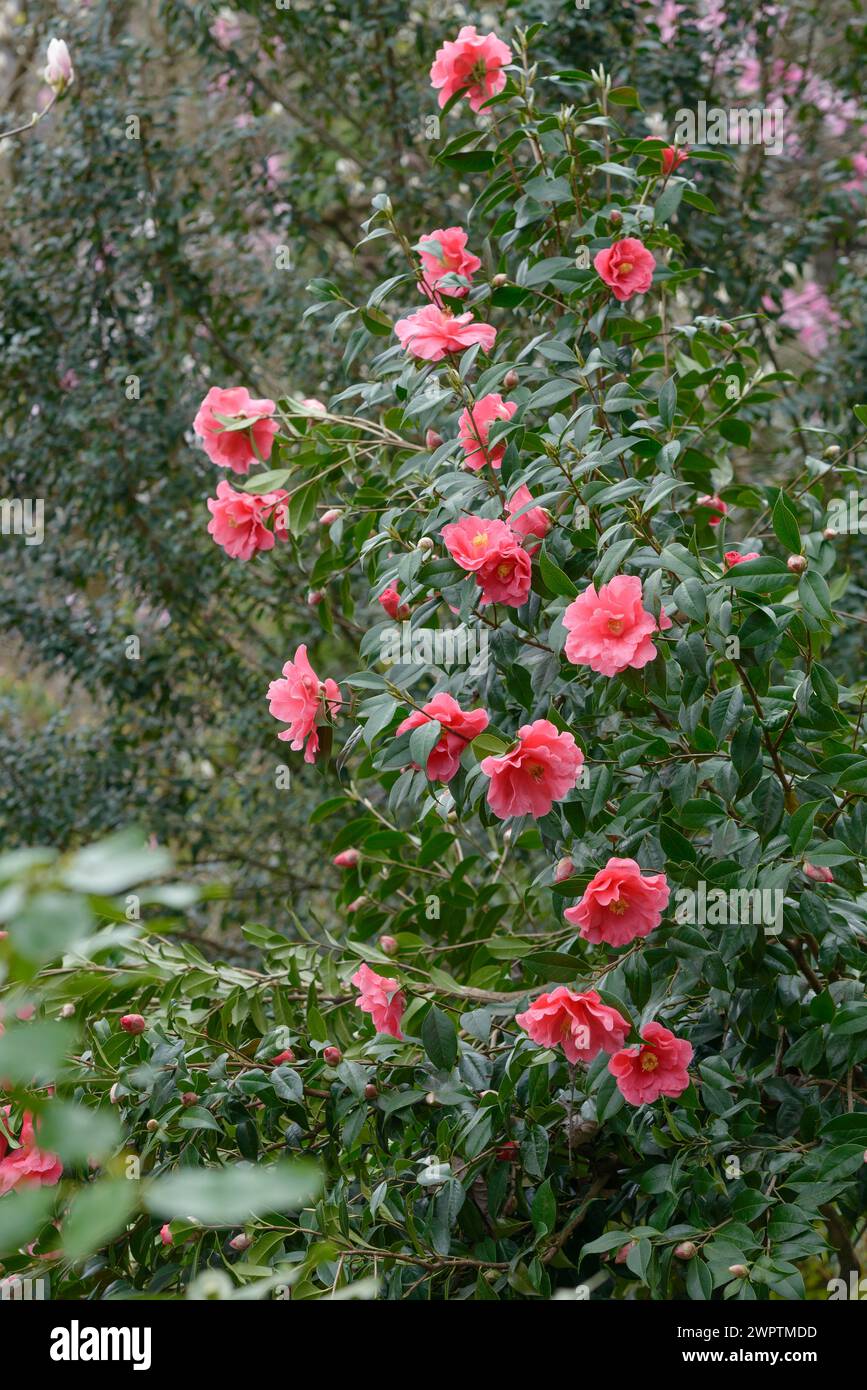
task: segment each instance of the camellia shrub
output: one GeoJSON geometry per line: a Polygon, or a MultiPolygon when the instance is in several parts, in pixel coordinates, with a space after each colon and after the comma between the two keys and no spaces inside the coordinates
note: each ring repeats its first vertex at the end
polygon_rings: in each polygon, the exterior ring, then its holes
{"type": "Polygon", "coordinates": [[[710,211],[696,184],[705,154],[636,135],[639,95],[599,72],[560,71],[571,104],[548,110],[529,31],[484,36],[468,25],[432,55],[430,107],[446,127],[436,158],[470,189],[462,226],[408,225],[386,192],[377,196],[359,244],[382,257],[383,281],[361,304],[320,278],[308,309],[343,347],[351,384],[331,399],[265,399],[236,379],[208,388],[194,426],[216,473],[206,524],[226,563],[305,573],[357,647],[355,670],[332,670],[307,641],[290,646],[251,717],[280,754],[321,769],[324,796],[311,821],[345,880],[328,923],[244,928],[257,967],[212,963],[177,928],[191,893],[169,882],[166,858],[129,835],[65,857],[34,851],[0,860],[7,980],[0,1072],[11,1084],[0,1149],[0,1235],[8,1274],[46,1277],[66,1295],[320,1296],[507,1300],[541,1298],[805,1299],[855,1275],[866,1182],[864,690],[835,677],[834,638],[849,611],[828,511],[851,464],[810,422],[818,453],[793,471],[782,430],[771,482],[738,468],[754,428],[773,433],[787,376],[767,359],[754,313],[696,317],[679,226],[710,211]]]}

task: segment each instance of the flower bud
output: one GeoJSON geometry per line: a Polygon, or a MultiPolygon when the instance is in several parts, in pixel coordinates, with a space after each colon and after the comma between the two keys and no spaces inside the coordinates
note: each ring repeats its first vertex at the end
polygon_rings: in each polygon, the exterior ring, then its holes
{"type": "Polygon", "coordinates": [[[67,1019],[72,1018],[75,1014],[75,1006],[71,1002],[67,1002],[62,1007],[60,1011],[60,1017],[63,1019],[67,1019]]]}
{"type": "Polygon", "coordinates": [[[835,460],[840,456],[841,452],[840,446],[836,444],[831,444],[824,450],[823,457],[829,460],[835,460]]]}
{"type": "Polygon", "coordinates": [[[47,64],[44,71],[44,80],[59,96],[74,80],[74,71],[66,42],[52,37],[49,41],[47,51],[47,64]]]}
{"type": "Polygon", "coordinates": [[[554,876],[554,882],[559,883],[571,877],[574,873],[574,864],[571,858],[567,856],[560,859],[556,866],[554,876]]]}
{"type": "Polygon", "coordinates": [[[492,288],[496,289],[505,286],[508,282],[508,276],[503,273],[498,273],[492,278],[491,283],[492,288]]]}
{"type": "Polygon", "coordinates": [[[417,548],[424,553],[428,553],[434,549],[434,542],[430,537],[424,536],[418,542],[417,548]]]}
{"type": "Polygon", "coordinates": [[[229,1241],[229,1245],[234,1251],[243,1252],[249,1249],[253,1243],[253,1238],[241,1232],[229,1241]]]}
{"type": "Polygon", "coordinates": [[[364,1092],[365,1098],[372,1102],[377,1099],[379,1095],[378,1087],[372,1083],[365,1084],[364,1092]]]}
{"type": "Polygon", "coordinates": [[[349,914],[353,914],[362,908],[366,901],[366,895],[362,895],[352,900],[347,906],[345,911],[349,914]]]}
{"type": "Polygon", "coordinates": [[[442,435],[433,429],[428,429],[425,436],[425,444],[427,449],[432,451],[440,447],[444,441],[442,435]]]}
{"type": "Polygon", "coordinates": [[[615,1264],[622,1264],[626,1262],[632,1249],[637,1246],[637,1241],[629,1241],[618,1249],[615,1259],[615,1264]]]}
{"type": "Polygon", "coordinates": [[[332,1045],[328,1045],[323,1050],[322,1055],[326,1063],[330,1066],[337,1066],[342,1059],[342,1052],[339,1047],[332,1045]]]}
{"type": "Polygon", "coordinates": [[[181,1102],[184,1107],[189,1107],[196,1104],[198,1100],[197,1094],[193,1091],[185,1091],[181,1096],[181,1102]]]}
{"type": "Polygon", "coordinates": [[[742,1264],[734,1264],[729,1267],[729,1273],[738,1278],[747,1278],[749,1273],[748,1268],[742,1264]]]}
{"type": "Polygon", "coordinates": [[[797,554],[789,556],[787,562],[787,566],[792,573],[800,575],[806,571],[808,564],[806,557],[797,554]]]}
{"type": "Polygon", "coordinates": [[[290,1048],[286,1048],[271,1059],[271,1065],[276,1067],[284,1063],[290,1063],[295,1061],[295,1056],[294,1051],[290,1048]]]}
{"type": "Polygon", "coordinates": [[[503,385],[506,390],[513,390],[519,385],[519,376],[516,370],[509,368],[503,379],[503,385]]]}
{"type": "Polygon", "coordinates": [[[613,226],[621,226],[623,219],[622,213],[617,209],[613,209],[609,215],[609,223],[613,226]]]}
{"type": "Polygon", "coordinates": [[[498,1148],[496,1154],[496,1159],[501,1162],[513,1163],[517,1160],[519,1152],[519,1145],[514,1141],[507,1141],[498,1148]]]}
{"type": "Polygon", "coordinates": [[[734,327],[729,321],[724,321],[719,326],[719,332],[723,335],[727,336],[734,333],[734,327]]]}
{"type": "Polygon", "coordinates": [[[120,1088],[118,1083],[114,1083],[110,1089],[109,1094],[109,1099],[111,1104],[118,1104],[120,1100],[119,1092],[120,1088]]]}
{"type": "Polygon", "coordinates": [[[135,1035],[142,1033],[147,1026],[144,1017],[139,1014],[130,1014],[123,1016],[120,1020],[120,1027],[126,1032],[130,1034],[135,1035]]]}
{"type": "Polygon", "coordinates": [[[307,595],[307,605],[313,607],[318,606],[324,600],[324,593],[320,590],[310,590],[307,595]]]}
{"type": "Polygon", "coordinates": [[[173,1237],[168,1223],[165,1223],[161,1228],[159,1233],[161,1242],[165,1246],[169,1246],[173,1245],[173,1237]]]}
{"type": "Polygon", "coordinates": [[[332,862],[336,867],[345,868],[351,868],[357,865],[361,857],[360,851],[353,846],[334,855],[332,862]]]}
{"type": "Polygon", "coordinates": [[[382,935],[379,939],[379,946],[382,952],[388,956],[393,956],[398,954],[399,950],[399,944],[395,937],[388,935],[382,935]]]}
{"type": "Polygon", "coordinates": [[[697,1246],[691,1241],[687,1241],[679,1244],[675,1247],[674,1254],[677,1258],[687,1261],[695,1257],[697,1253],[697,1246]]]}
{"type": "Polygon", "coordinates": [[[158,1121],[152,1117],[146,1123],[146,1129],[149,1133],[153,1133],[157,1131],[159,1127],[158,1121]]]}
{"type": "Polygon", "coordinates": [[[808,861],[804,861],[803,868],[804,874],[810,879],[817,882],[830,883],[835,881],[833,874],[829,868],[822,866],[816,866],[808,861]]]}
{"type": "Polygon", "coordinates": [[[341,510],[337,508],[330,508],[323,513],[319,519],[320,525],[330,525],[339,519],[342,514],[341,510]]]}
{"type": "Polygon", "coordinates": [[[837,530],[833,527],[830,526],[823,529],[823,538],[830,541],[836,538],[838,534],[837,530]]]}

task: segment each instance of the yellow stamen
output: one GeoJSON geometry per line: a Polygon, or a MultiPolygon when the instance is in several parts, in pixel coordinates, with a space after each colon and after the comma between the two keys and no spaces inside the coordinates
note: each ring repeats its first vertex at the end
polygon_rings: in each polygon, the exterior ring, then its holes
{"type": "Polygon", "coordinates": [[[659,1060],[655,1053],[648,1051],[641,1056],[640,1064],[642,1071],[649,1072],[658,1068],[659,1060]]]}
{"type": "Polygon", "coordinates": [[[629,261],[620,262],[619,273],[626,274],[630,273],[633,267],[633,263],[629,261]]]}
{"type": "Polygon", "coordinates": [[[488,540],[488,534],[480,531],[473,539],[473,546],[480,547],[487,544],[488,540]]]}
{"type": "Polygon", "coordinates": [[[610,618],[607,624],[609,633],[614,636],[620,635],[623,632],[625,624],[623,620],[618,618],[610,618]]]}

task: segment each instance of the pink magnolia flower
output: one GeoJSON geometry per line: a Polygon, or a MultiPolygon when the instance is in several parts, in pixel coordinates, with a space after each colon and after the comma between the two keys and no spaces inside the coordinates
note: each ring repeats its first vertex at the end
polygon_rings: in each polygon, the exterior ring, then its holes
{"type": "Polygon", "coordinates": [[[497,335],[493,326],[475,322],[470,311],[456,317],[432,303],[417,310],[413,314],[398,321],[394,330],[405,350],[421,360],[438,361],[449,353],[461,352],[478,342],[489,353],[497,335]]]}
{"type": "Polygon", "coordinates": [[[598,252],[594,258],[594,267],[602,279],[609,287],[617,300],[621,302],[628,301],[634,294],[643,294],[650,288],[656,263],[654,256],[639,239],[627,237],[598,252]]]}
{"type": "MultiPolygon", "coordinates": [[[[24,1112],[18,1141],[19,1147],[10,1150],[6,1137],[0,1129],[0,1197],[17,1187],[53,1186],[61,1179],[64,1165],[58,1155],[39,1149],[36,1143],[33,1116],[28,1112],[24,1112]]],[[[2,1112],[5,1128],[10,1132],[11,1106],[4,1106],[2,1112]]]]}
{"type": "Polygon", "coordinates": [[[758,559],[760,556],[758,552],[752,552],[742,553],[735,551],[725,551],[724,556],[725,564],[728,569],[742,563],[758,559]]]}
{"type": "Polygon", "coordinates": [[[612,946],[622,946],[637,938],[647,936],[659,923],[670,898],[670,891],[665,873],[644,875],[634,859],[612,857],[590,882],[579,902],[563,914],[567,920],[580,928],[581,937],[593,944],[603,942],[612,946]]]}
{"type": "Polygon", "coordinates": [[[537,819],[549,813],[554,801],[560,801],[576,784],[585,756],[570,732],[561,732],[548,720],[540,719],[519,728],[517,746],[501,755],[487,757],[480,764],[482,772],[490,778],[487,800],[494,814],[501,819],[528,814],[537,819]]]}
{"type": "MultiPolygon", "coordinates": [[[[514,533],[524,538],[534,536],[541,540],[548,532],[553,524],[551,514],[543,507],[528,507],[533,500],[527,485],[522,485],[513,494],[507,504],[508,524],[514,533]]],[[[541,546],[527,546],[528,553],[534,554],[541,546]]]]}
{"type": "Polygon", "coordinates": [[[817,882],[830,883],[835,881],[832,871],[828,868],[823,866],[816,866],[806,860],[803,865],[803,873],[810,879],[817,882]]]}
{"type": "Polygon", "coordinates": [[[541,995],[532,1001],[524,1013],[516,1015],[516,1022],[534,1042],[545,1048],[561,1047],[568,1061],[573,1064],[579,1061],[589,1063],[602,1051],[611,1054],[622,1048],[629,1031],[629,1024],[617,1010],[604,1004],[595,990],[577,993],[561,985],[550,993],[541,995]]]}
{"type": "Polygon", "coordinates": [[[408,605],[401,603],[399,591],[396,586],[389,586],[379,596],[378,601],[388,616],[395,620],[403,620],[409,617],[410,611],[408,605]]]}
{"type": "Polygon", "coordinates": [[[471,410],[465,408],[459,419],[459,439],[466,455],[466,466],[473,471],[479,471],[487,461],[495,470],[500,468],[506,448],[506,440],[498,442],[489,451],[487,444],[491,425],[498,420],[510,420],[517,409],[517,403],[503,400],[499,394],[491,393],[476,401],[471,410]]]}
{"type": "Polygon", "coordinates": [[[271,399],[253,399],[245,387],[227,388],[212,387],[201,404],[194,420],[194,431],[202,440],[204,449],[210,460],[219,466],[225,466],[245,475],[256,459],[269,460],[278,425],[272,418],[277,407],[271,399]],[[242,421],[249,421],[248,427],[228,428],[226,419],[237,425],[242,421]]]}
{"type": "Polygon", "coordinates": [[[509,526],[501,520],[467,517],[443,527],[441,533],[451,556],[462,569],[474,573],[482,591],[481,603],[500,602],[508,606],[518,607],[525,601],[531,585],[532,569],[530,558],[509,526]]]}
{"type": "Polygon", "coordinates": [[[474,112],[478,112],[484,102],[503,91],[506,84],[506,75],[501,69],[512,60],[511,48],[492,32],[485,36],[478,35],[475,26],[462,26],[456,41],[446,41],[437,52],[430,74],[432,88],[439,90],[438,104],[442,109],[456,92],[464,91],[474,112]]]}
{"type": "Polygon", "coordinates": [[[278,738],[282,741],[291,741],[290,747],[296,752],[305,747],[304,762],[313,763],[319,748],[319,737],[316,725],[317,717],[334,716],[341,704],[339,687],[333,679],[320,680],[310,665],[305,644],[298,647],[293,659],[286,662],[282,671],[283,678],[270,682],[267,695],[271,716],[289,724],[289,729],[279,731],[278,738]]]}
{"type": "Polygon", "coordinates": [[[340,852],[334,856],[332,861],[335,866],[342,868],[348,868],[355,867],[359,862],[361,858],[361,852],[354,846],[340,852]]]}
{"type": "Polygon", "coordinates": [[[247,561],[260,551],[269,551],[275,545],[275,531],[284,542],[287,538],[285,526],[276,525],[273,532],[265,523],[271,518],[285,521],[285,516],[277,518],[276,509],[287,495],[285,491],[254,495],[237,491],[224,479],[217,484],[217,497],[207,499],[207,505],[212,517],[206,530],[230,557],[247,561]]]}
{"type": "Polygon", "coordinates": [[[371,1015],[377,1032],[388,1034],[403,1041],[400,1025],[406,1006],[405,996],[401,991],[397,980],[379,975],[364,962],[352,978],[352,984],[361,991],[355,1006],[371,1015]]]}
{"type": "Polygon", "coordinates": [[[702,495],[697,500],[697,505],[707,508],[717,514],[709,519],[709,526],[714,527],[719,525],[723,517],[728,514],[728,505],[717,495],[702,495]]]}
{"type": "MultiPolygon", "coordinates": [[[[447,275],[459,275],[470,280],[481,265],[481,259],[467,251],[467,234],[460,226],[436,230],[419,238],[419,247],[431,247],[419,251],[424,273],[424,279],[421,288],[428,298],[434,299],[437,285],[447,275]]],[[[443,292],[450,296],[460,298],[465,297],[469,290],[464,286],[443,287],[443,292]]]]}
{"type": "Polygon", "coordinates": [[[616,1053],[609,1061],[608,1070],[616,1079],[618,1087],[629,1104],[640,1105],[653,1102],[661,1095],[677,1097],[689,1086],[688,1066],[693,1056],[693,1046],[685,1040],[676,1038],[668,1029],[656,1022],[650,1022],[642,1030],[643,1045],[630,1047],[616,1053]]]}
{"type": "Polygon", "coordinates": [[[640,669],[655,658],[656,650],[650,634],[671,627],[671,621],[662,609],[658,621],[642,607],[642,585],[638,576],[617,576],[597,590],[592,584],[569,605],[563,615],[563,622],[568,631],[565,649],[567,659],[577,665],[586,665],[599,674],[611,677],[629,668],[640,669]]]}
{"type": "Polygon", "coordinates": [[[467,745],[487,727],[489,720],[487,712],[482,709],[465,712],[451,695],[442,691],[425,704],[421,710],[416,710],[397,727],[396,736],[434,720],[439,722],[442,729],[441,737],[428,756],[426,771],[429,780],[448,783],[459,770],[461,756],[467,745]]]}
{"type": "Polygon", "coordinates": [[[66,41],[50,38],[47,49],[47,63],[43,74],[45,82],[59,95],[74,81],[74,71],[66,41]]]}

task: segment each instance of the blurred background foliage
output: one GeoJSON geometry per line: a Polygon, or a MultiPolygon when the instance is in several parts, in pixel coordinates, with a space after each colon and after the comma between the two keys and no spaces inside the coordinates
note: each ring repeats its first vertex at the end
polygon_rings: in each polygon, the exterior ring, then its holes
{"type": "MultiPolygon", "coordinates": [[[[779,157],[749,146],[732,162],[702,163],[701,182],[718,211],[693,219],[683,206],[676,225],[688,263],[709,266],[690,286],[699,311],[736,315],[765,305],[767,353],[796,377],[771,427],[756,430],[742,466],[745,481],[782,457],[788,483],[830,443],[851,444],[852,405],[867,395],[863,258],[867,172],[860,90],[865,38],[861,4],[797,3],[756,9],[742,2],[575,4],[544,0],[479,8],[428,0],[292,0],[292,4],[72,3],[15,0],[0,6],[0,90],[7,113],[25,115],[45,102],[38,77],[48,36],[66,38],[77,70],[74,90],[33,133],[0,146],[0,496],[45,498],[45,543],[0,536],[0,760],[4,769],[0,832],[4,843],[74,846],[135,820],[201,879],[232,879],[233,901],[207,900],[210,922],[284,922],[286,908],[326,902],[334,883],[307,817],[321,794],[321,772],[294,764],[288,786],[276,786],[283,753],[265,704],[267,684],[299,641],[315,642],[335,669],[349,669],[373,594],[359,593],[355,625],[334,619],[328,602],[311,607],[300,553],[230,564],[208,536],[206,503],[218,477],[191,437],[191,420],[208,384],[245,385],[255,394],[329,397],[365,370],[309,308],[308,281],[323,274],[359,303],[384,276],[383,243],[353,251],[373,195],[388,190],[415,235],[466,220],[470,189],[431,157],[439,141],[426,76],[431,54],[462,22],[502,31],[517,22],[547,21],[535,49],[555,69],[607,66],[617,82],[641,87],[634,132],[673,135],[676,110],[705,102],[727,107],[786,93],[786,148],[779,157]]],[[[863,627],[853,621],[835,644],[835,666],[845,678],[857,670],[863,627]]],[[[858,536],[839,539],[855,575],[850,597],[864,599],[865,542],[858,536]]]]}

